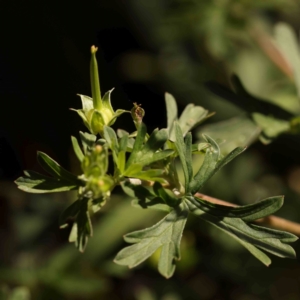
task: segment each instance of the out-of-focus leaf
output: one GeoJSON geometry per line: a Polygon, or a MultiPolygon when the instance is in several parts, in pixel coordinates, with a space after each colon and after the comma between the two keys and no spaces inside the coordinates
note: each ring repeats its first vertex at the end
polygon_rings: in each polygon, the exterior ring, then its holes
{"type": "Polygon", "coordinates": [[[271,114],[275,117],[281,119],[285,119],[287,120],[293,117],[293,114],[290,113],[274,104],[269,101],[265,100],[255,97],[248,93],[242,84],[238,76],[234,75],[232,77],[232,82],[235,88],[236,93],[232,91],[226,87],[214,81],[207,82],[205,85],[211,92],[224,99],[234,104],[240,108],[250,113],[258,112],[267,115],[271,114]]]}
{"type": "Polygon", "coordinates": [[[170,278],[173,274],[175,270],[175,260],[180,260],[180,243],[187,216],[187,210],[178,208],[173,210],[163,219],[152,227],[130,233],[125,235],[124,238],[126,242],[135,244],[125,248],[118,253],[114,261],[118,264],[122,265],[126,265],[130,268],[137,266],[151,256],[158,248],[162,247],[158,267],[159,272],[166,278],[170,278]]]}
{"type": "Polygon", "coordinates": [[[50,193],[67,191],[74,190],[78,188],[78,184],[72,184],[68,181],[52,178],[32,171],[26,170],[28,171],[24,171],[25,177],[19,177],[15,182],[18,186],[18,188],[26,192],[35,193],[50,193]]]}
{"type": "Polygon", "coordinates": [[[256,124],[261,128],[263,132],[263,137],[262,135],[261,141],[265,143],[271,142],[272,140],[281,134],[285,132],[287,132],[291,129],[290,124],[290,122],[284,120],[276,119],[271,116],[266,116],[259,113],[254,113],[253,112],[252,117],[256,124]]]}
{"type": "Polygon", "coordinates": [[[9,298],[8,296],[7,300],[30,300],[31,298],[30,294],[30,290],[26,287],[22,287],[24,286],[20,287],[17,287],[13,289],[10,293],[9,298]]]}
{"type": "Polygon", "coordinates": [[[185,108],[180,117],[178,121],[179,125],[181,128],[184,136],[193,128],[197,125],[199,124],[206,119],[208,115],[208,111],[202,107],[200,106],[196,106],[193,104],[188,104],[185,108]]]}
{"type": "Polygon", "coordinates": [[[299,98],[300,94],[300,56],[299,39],[296,35],[292,27],[285,23],[279,23],[275,26],[274,31],[275,35],[275,39],[285,58],[293,70],[295,82],[297,89],[299,98]]]}
{"type": "Polygon", "coordinates": [[[199,131],[197,131],[197,137],[200,138],[203,133],[213,138],[217,142],[221,149],[222,154],[226,155],[231,151],[237,147],[247,147],[256,141],[262,130],[251,120],[244,117],[235,117],[228,120],[223,121],[214,123],[201,127],[199,131]]]}

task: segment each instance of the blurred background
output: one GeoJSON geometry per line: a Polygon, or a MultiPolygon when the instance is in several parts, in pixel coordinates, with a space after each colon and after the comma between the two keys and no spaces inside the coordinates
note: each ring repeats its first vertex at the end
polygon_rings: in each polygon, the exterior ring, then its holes
{"type": "MultiPolygon", "coordinates": [[[[257,128],[242,110],[209,92],[204,84],[211,79],[229,87],[232,73],[238,74],[249,92],[274,103],[296,114],[300,114],[299,100],[289,67],[281,61],[273,47],[273,26],[279,22],[289,23],[298,35],[300,27],[300,3],[296,0],[267,0],[261,1],[239,0],[151,0],[37,1],[12,0],[0,2],[0,97],[2,105],[0,114],[0,299],[20,300],[39,299],[181,300],[190,299],[217,300],[300,299],[300,261],[272,257],[273,263],[268,269],[237,243],[209,225],[192,218],[188,222],[182,241],[182,259],[178,264],[175,276],[167,281],[156,272],[157,256],[153,256],[141,266],[131,270],[116,265],[111,261],[124,244],[122,234],[154,224],[162,215],[152,211],[141,211],[130,206],[130,200],[118,192],[105,207],[93,219],[94,233],[84,254],[79,254],[73,245],[68,243],[69,229],[59,230],[58,219],[60,212],[76,199],[76,194],[35,195],[19,192],[13,182],[26,169],[40,170],[36,160],[36,150],[44,151],[68,169],[79,174],[80,170],[71,147],[70,135],[78,136],[78,131],[86,130],[77,114],[68,109],[82,106],[77,93],[90,95],[89,71],[90,45],[98,46],[98,60],[102,93],[115,87],[112,97],[113,108],[131,109],[135,101],[146,110],[145,122],[150,130],[166,126],[164,96],[166,91],[174,95],[181,110],[191,102],[217,113],[193,134],[195,139],[200,139],[203,131],[220,140],[223,154],[238,145],[249,145],[248,150],[213,177],[202,192],[238,204],[249,204],[269,196],[285,194],[285,205],[277,215],[300,223],[300,136],[283,135],[267,146],[257,141],[257,128]]],[[[115,124],[115,128],[134,129],[130,117],[125,115],[115,124]]],[[[300,253],[299,243],[295,243],[296,252],[300,253]]]]}

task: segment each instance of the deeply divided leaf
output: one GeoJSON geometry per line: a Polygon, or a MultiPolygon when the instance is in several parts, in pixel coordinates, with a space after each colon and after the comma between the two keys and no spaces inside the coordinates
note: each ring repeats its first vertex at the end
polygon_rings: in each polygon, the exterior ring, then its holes
{"type": "MultiPolygon", "coordinates": [[[[264,253],[260,249],[280,257],[295,258],[295,252],[291,246],[285,243],[295,241],[297,237],[289,233],[267,229],[259,226],[254,226],[245,222],[245,220],[251,220],[251,210],[244,215],[245,211],[243,212],[240,211],[237,216],[240,214],[246,216],[244,220],[238,217],[228,217],[221,214],[219,216],[220,211],[212,210],[203,210],[203,206],[197,200],[192,197],[189,197],[186,202],[191,212],[202,219],[212,224],[225,232],[234,238],[246,248],[257,258],[266,265],[269,265],[271,262],[270,258],[264,253]]],[[[257,207],[252,212],[252,217],[255,217],[265,215],[264,213],[260,214],[256,211],[257,207]]],[[[277,198],[273,204],[280,203],[277,198]]],[[[272,209],[277,209],[276,205],[272,209]]],[[[273,207],[271,203],[269,207],[273,207]]],[[[237,214],[237,211],[233,212],[237,214]]]]}
{"type": "Polygon", "coordinates": [[[62,192],[67,191],[74,190],[78,188],[78,184],[73,184],[67,181],[59,179],[53,178],[37,173],[33,171],[28,171],[24,171],[25,176],[19,177],[15,182],[18,186],[18,188],[26,192],[35,193],[47,193],[62,192]]]}
{"type": "Polygon", "coordinates": [[[125,241],[134,244],[125,248],[118,253],[114,261],[118,264],[122,265],[126,265],[130,268],[137,266],[151,256],[157,249],[161,248],[161,252],[158,267],[159,272],[165,277],[168,278],[172,276],[175,270],[175,261],[180,259],[180,243],[187,216],[187,210],[178,208],[173,210],[163,219],[152,227],[130,233],[124,236],[125,241]]]}

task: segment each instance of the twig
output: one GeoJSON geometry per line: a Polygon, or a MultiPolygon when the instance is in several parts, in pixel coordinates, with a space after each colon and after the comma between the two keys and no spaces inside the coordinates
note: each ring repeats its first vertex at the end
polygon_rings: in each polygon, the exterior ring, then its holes
{"type": "MultiPolygon", "coordinates": [[[[254,222],[259,224],[264,225],[271,227],[275,229],[286,231],[294,234],[298,236],[300,236],[300,224],[273,215],[268,216],[254,221],[254,222]]],[[[206,194],[197,193],[196,196],[200,198],[209,202],[221,205],[228,206],[236,207],[239,206],[232,203],[231,203],[215,198],[205,195],[206,194]]]]}

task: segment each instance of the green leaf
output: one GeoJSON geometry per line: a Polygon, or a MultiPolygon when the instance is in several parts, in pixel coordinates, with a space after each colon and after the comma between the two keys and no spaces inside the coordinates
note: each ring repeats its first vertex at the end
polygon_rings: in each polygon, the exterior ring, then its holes
{"type": "Polygon", "coordinates": [[[237,156],[243,152],[247,148],[241,148],[239,147],[230,152],[229,154],[225,156],[222,160],[218,161],[219,153],[219,148],[216,148],[216,144],[212,139],[207,136],[205,137],[209,139],[209,140],[212,145],[214,145],[213,148],[212,153],[206,154],[204,161],[200,169],[194,178],[190,185],[191,193],[194,194],[198,191],[199,191],[206,181],[210,179],[213,175],[237,156]]]}
{"type": "Polygon", "coordinates": [[[66,170],[62,167],[55,161],[46,154],[42,152],[38,151],[37,155],[37,159],[39,163],[42,167],[43,169],[56,178],[59,179],[67,181],[76,185],[78,182],[78,177],[66,170]]]}
{"type": "Polygon", "coordinates": [[[165,201],[160,197],[159,197],[147,188],[143,186],[139,185],[135,185],[128,182],[122,182],[121,186],[125,194],[126,194],[132,198],[133,198],[132,203],[133,206],[144,209],[154,209],[169,212],[171,211],[171,207],[165,204],[165,201]]]}
{"type": "MultiPolygon", "coordinates": [[[[126,163],[126,169],[130,168],[132,165],[137,163],[143,165],[141,166],[146,166],[158,161],[162,160],[166,158],[174,153],[174,151],[170,149],[165,150],[159,149],[164,147],[164,145],[168,139],[167,129],[158,130],[158,129],[154,130],[144,145],[144,141],[146,136],[146,127],[142,122],[138,129],[138,133],[136,139],[132,152],[126,163]]],[[[128,174],[128,170],[124,173],[128,174]]]]}
{"type": "Polygon", "coordinates": [[[140,123],[142,124],[139,126],[133,149],[130,156],[127,161],[126,166],[127,169],[135,160],[136,162],[136,158],[143,145],[147,131],[147,129],[144,123],[140,123]]]}
{"type": "Polygon", "coordinates": [[[86,153],[91,150],[94,146],[97,138],[96,135],[88,133],[84,132],[86,133],[79,131],[80,136],[84,151],[84,154],[88,154],[86,153]]]}
{"type": "Polygon", "coordinates": [[[246,222],[250,222],[267,216],[275,212],[280,209],[283,204],[284,200],[284,196],[276,196],[274,197],[270,197],[255,203],[243,206],[237,207],[233,207],[215,204],[204,200],[198,197],[194,197],[197,201],[198,207],[204,212],[206,212],[218,217],[239,218],[246,222]]]}
{"type": "Polygon", "coordinates": [[[80,252],[84,252],[86,246],[88,241],[88,237],[93,235],[92,234],[92,226],[88,209],[88,204],[89,200],[88,198],[84,198],[80,200],[79,201],[78,205],[81,207],[75,207],[78,211],[75,222],[74,223],[70,234],[69,241],[70,242],[75,242],[76,247],[77,247],[80,252]]]}
{"type": "Polygon", "coordinates": [[[185,140],[185,155],[186,163],[188,171],[188,178],[189,178],[188,182],[191,182],[193,178],[192,158],[192,135],[189,131],[189,133],[187,133],[185,140]]]}
{"type": "Polygon", "coordinates": [[[193,128],[200,123],[205,120],[208,115],[208,111],[202,107],[200,106],[196,106],[193,104],[188,104],[185,108],[180,117],[178,121],[179,125],[180,126],[184,136],[193,128]]]}
{"type": "Polygon", "coordinates": [[[142,166],[143,165],[135,163],[137,164],[132,164],[124,171],[123,175],[129,177],[134,177],[135,174],[142,171],[142,166]]]}
{"type": "Polygon", "coordinates": [[[184,141],[182,132],[178,122],[176,122],[174,123],[175,127],[175,132],[176,138],[175,145],[180,159],[184,174],[185,180],[185,191],[188,192],[189,180],[189,173],[185,156],[186,152],[186,147],[184,141]]]}
{"type": "Polygon", "coordinates": [[[299,98],[300,94],[300,57],[299,38],[295,33],[293,28],[289,24],[283,23],[277,23],[274,30],[275,34],[275,38],[285,58],[289,63],[289,64],[293,70],[295,82],[297,89],[299,98]]]}
{"type": "MultiPolygon", "coordinates": [[[[122,139],[126,134],[128,136],[127,147],[127,151],[131,152],[131,151],[133,148],[135,141],[133,138],[129,138],[129,133],[123,130],[119,129],[118,128],[117,133],[118,137],[122,139]]],[[[121,144],[121,141],[120,142],[121,144]]]]}
{"type": "Polygon", "coordinates": [[[254,113],[253,112],[252,117],[254,121],[262,130],[264,135],[263,139],[261,139],[262,142],[266,141],[266,143],[270,142],[275,138],[281,134],[287,132],[291,129],[290,122],[287,121],[274,118],[271,116],[266,116],[259,113],[254,113]]]}
{"type": "Polygon", "coordinates": [[[19,177],[15,182],[18,186],[18,188],[26,192],[35,193],[47,193],[60,192],[74,190],[78,188],[78,185],[72,184],[69,182],[62,180],[53,178],[37,173],[33,171],[24,171],[25,177],[19,177]]]}
{"type": "Polygon", "coordinates": [[[216,141],[217,141],[221,149],[222,154],[225,155],[237,147],[246,147],[256,141],[262,130],[250,119],[245,117],[235,117],[224,121],[213,123],[203,126],[201,126],[201,130],[197,131],[197,138],[202,137],[202,133],[208,135],[216,141]]]}
{"type": "Polygon", "coordinates": [[[247,92],[237,75],[232,75],[232,83],[235,87],[236,93],[230,90],[226,87],[214,81],[207,82],[205,85],[211,92],[224,99],[234,104],[243,110],[251,113],[258,112],[267,115],[271,114],[275,117],[281,119],[290,119],[294,115],[272,103],[268,100],[261,99],[253,96],[247,92]]]}
{"type": "MultiPolygon", "coordinates": [[[[171,136],[173,129],[174,121],[178,120],[177,119],[177,106],[175,98],[170,94],[169,93],[165,93],[165,99],[167,114],[167,126],[168,134],[171,140],[171,136]]],[[[173,134],[172,139],[173,140],[175,140],[175,134],[173,134]]]]}
{"type": "MultiPolygon", "coordinates": [[[[119,145],[116,133],[115,132],[111,127],[105,126],[104,127],[104,137],[106,140],[109,147],[112,151],[112,153],[114,161],[118,167],[119,158],[118,157],[119,145]]],[[[124,170],[124,167],[123,168],[124,170]]]]}
{"type": "Polygon", "coordinates": [[[167,189],[164,189],[162,185],[160,183],[156,182],[153,187],[153,189],[154,193],[164,201],[168,206],[173,207],[179,204],[180,199],[175,196],[173,192],[167,189]]]}
{"type": "Polygon", "coordinates": [[[76,200],[76,201],[72,203],[69,207],[66,208],[60,216],[59,221],[60,228],[64,228],[68,226],[67,222],[66,224],[67,219],[76,217],[80,209],[81,204],[80,200],[76,200]]]}
{"type": "Polygon", "coordinates": [[[132,174],[132,177],[144,180],[150,181],[154,181],[162,183],[166,183],[165,179],[161,177],[164,173],[164,170],[158,169],[151,169],[147,170],[135,173],[136,174],[132,174]]]}
{"type": "Polygon", "coordinates": [[[84,156],[84,155],[79,145],[77,138],[73,136],[71,136],[72,145],[75,153],[77,157],[80,162],[83,160],[84,156]]]}
{"type": "Polygon", "coordinates": [[[189,188],[190,188],[192,194],[196,193],[211,176],[215,173],[214,170],[215,169],[220,156],[220,151],[219,147],[215,141],[207,135],[203,135],[205,139],[211,146],[206,150],[206,154],[203,162],[199,170],[194,177],[193,181],[191,183],[189,188]]]}
{"type": "Polygon", "coordinates": [[[219,216],[211,214],[211,211],[203,211],[201,206],[197,200],[192,197],[188,197],[186,202],[191,212],[202,219],[212,224],[225,232],[234,238],[246,248],[257,258],[263,263],[268,266],[271,262],[270,258],[260,250],[258,248],[278,256],[281,257],[295,258],[295,253],[292,247],[286,244],[286,242],[296,241],[297,237],[291,234],[280,231],[274,231],[258,226],[253,226],[250,224],[245,223],[245,221],[239,218],[219,216]]]}
{"type": "Polygon", "coordinates": [[[178,123],[181,128],[183,135],[184,136],[193,128],[209,117],[207,110],[200,106],[196,106],[192,104],[187,105],[178,120],[177,112],[177,105],[174,97],[170,94],[166,93],[165,98],[167,113],[167,130],[170,140],[174,142],[176,134],[175,132],[174,121],[178,121],[178,123]]]}
{"type": "Polygon", "coordinates": [[[125,151],[121,150],[123,151],[119,151],[117,159],[117,165],[119,170],[121,174],[123,174],[125,170],[126,160],[126,155],[125,151]]]}
{"type": "Polygon", "coordinates": [[[130,233],[125,235],[124,238],[126,242],[135,244],[125,248],[118,253],[114,261],[118,264],[122,265],[126,265],[130,268],[137,266],[151,256],[157,249],[162,248],[158,265],[158,270],[164,277],[169,278],[172,276],[175,270],[175,261],[180,259],[180,243],[183,231],[187,218],[187,211],[183,208],[173,210],[163,219],[152,227],[130,233]]]}
{"type": "Polygon", "coordinates": [[[119,151],[127,152],[125,151],[127,151],[128,139],[128,134],[126,134],[120,138],[119,145],[119,151]]]}

